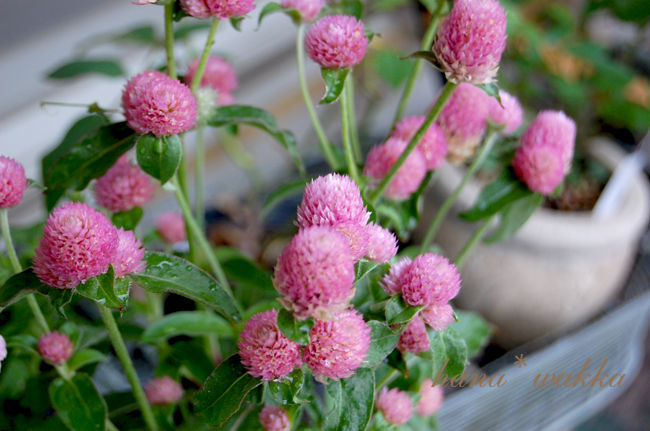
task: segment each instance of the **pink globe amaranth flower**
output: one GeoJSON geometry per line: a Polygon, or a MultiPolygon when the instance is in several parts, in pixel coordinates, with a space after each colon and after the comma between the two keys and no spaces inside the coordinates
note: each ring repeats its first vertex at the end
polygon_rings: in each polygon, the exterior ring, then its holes
{"type": "Polygon", "coordinates": [[[401,284],[403,276],[406,270],[411,265],[412,261],[410,257],[402,257],[395,262],[391,267],[389,271],[382,279],[379,284],[388,295],[393,296],[402,292],[401,284]]]}
{"type": "Polygon", "coordinates": [[[167,212],[159,216],[156,221],[156,229],[161,236],[163,240],[169,244],[173,244],[187,240],[186,239],[186,231],[185,222],[182,214],[175,212],[167,212]]]}
{"type": "MultiPolygon", "coordinates": [[[[418,144],[416,148],[422,155],[425,161],[427,170],[431,171],[439,168],[444,164],[448,146],[444,132],[437,124],[433,123],[425,133],[418,144]]],[[[411,116],[403,119],[396,124],[391,136],[409,142],[413,137],[425,121],[425,116],[411,116]]]]}
{"type": "Polygon", "coordinates": [[[210,11],[211,15],[220,19],[224,19],[243,16],[255,9],[255,4],[254,0],[203,0],[210,11]]]}
{"type": "Polygon", "coordinates": [[[443,130],[447,139],[448,147],[447,157],[450,162],[456,164],[461,163],[473,155],[486,129],[490,98],[485,92],[471,84],[462,83],[455,90],[440,114],[436,122],[443,130]]]}
{"type": "MultiPolygon", "coordinates": [[[[413,151],[402,165],[386,188],[384,194],[389,198],[395,200],[407,200],[413,192],[416,191],[426,174],[426,165],[423,155],[418,151],[413,151]]],[[[376,179],[376,184],[387,175],[392,166],[393,166],[407,146],[407,142],[397,138],[391,137],[384,143],[376,146],[371,149],[367,156],[363,173],[367,176],[376,179]]]]}
{"type": "Polygon", "coordinates": [[[4,360],[6,358],[7,354],[6,342],[2,335],[0,335],[0,362],[4,360]]]}
{"type": "Polygon", "coordinates": [[[266,405],[260,412],[259,417],[260,422],[266,431],[290,431],[291,425],[288,415],[285,409],[278,407],[266,405]]]}
{"type": "Polygon", "coordinates": [[[444,397],[444,392],[442,387],[438,385],[434,386],[431,379],[427,379],[422,382],[420,390],[419,389],[420,398],[416,406],[416,411],[418,415],[425,417],[431,416],[437,413],[443,403],[444,397]]]}
{"type": "Polygon", "coordinates": [[[344,235],[348,241],[350,251],[355,261],[357,261],[368,253],[370,236],[367,226],[363,226],[350,222],[346,222],[334,226],[334,229],[344,235]]]}
{"type": "Polygon", "coordinates": [[[246,324],[240,335],[240,339],[238,343],[239,353],[242,363],[248,370],[249,374],[255,377],[259,377],[263,380],[274,380],[285,376],[302,363],[300,355],[300,345],[284,336],[280,330],[277,323],[278,310],[270,310],[253,315],[246,324]]]}
{"type": "Polygon", "coordinates": [[[398,341],[397,347],[401,352],[418,354],[429,350],[431,346],[424,321],[417,316],[415,316],[409,323],[398,341]]]}
{"type": "Polygon", "coordinates": [[[208,18],[212,15],[210,11],[204,0],[180,0],[181,7],[187,14],[193,17],[201,19],[208,18]]]}
{"type": "Polygon", "coordinates": [[[329,15],[322,18],[312,25],[305,38],[305,46],[308,56],[322,67],[329,69],[337,69],[355,66],[361,62],[365,54],[369,41],[365,34],[365,28],[363,22],[352,16],[344,15],[329,15]]]}
{"type": "Polygon", "coordinates": [[[190,89],[185,85],[161,72],[153,70],[148,70],[132,78],[127,84],[122,94],[122,105],[128,125],[137,132],[142,134],[151,133],[158,137],[177,134],[188,130],[196,125],[197,113],[197,103],[190,89]]]}
{"type": "Polygon", "coordinates": [[[383,415],[387,422],[396,425],[402,425],[406,423],[411,419],[413,412],[413,408],[410,397],[407,393],[394,388],[389,390],[385,387],[384,387],[377,398],[376,407],[383,415]]]}
{"type": "Polygon", "coordinates": [[[397,239],[393,233],[386,229],[374,223],[371,223],[365,228],[368,233],[367,250],[367,255],[368,259],[382,263],[387,262],[395,256],[397,252],[397,239]]]}
{"type": "Polygon", "coordinates": [[[25,189],[27,188],[27,181],[24,169],[22,165],[13,159],[5,156],[0,156],[0,208],[6,208],[16,206],[22,201],[25,189]]]}
{"type": "Polygon", "coordinates": [[[565,166],[562,159],[561,151],[558,147],[546,145],[542,143],[533,143],[520,146],[517,151],[513,160],[513,167],[516,174],[532,191],[541,193],[546,195],[552,193],[555,189],[563,180],[565,175],[564,172],[565,166]]]}
{"type": "Polygon", "coordinates": [[[335,380],[350,377],[356,369],[360,367],[367,355],[371,340],[370,335],[370,328],[357,311],[353,310],[337,314],[333,320],[327,321],[317,320],[310,332],[310,343],[305,349],[304,358],[305,362],[312,370],[316,378],[322,381],[326,377],[335,380]]]}
{"type": "Polygon", "coordinates": [[[280,300],[286,308],[290,309],[296,318],[316,317],[323,320],[328,320],[334,314],[346,309],[354,294],[353,284],[355,276],[354,265],[355,261],[345,236],[333,229],[327,227],[313,226],[299,231],[285,248],[279,258],[275,268],[275,288],[284,296],[280,300]]]}
{"type": "Polygon", "coordinates": [[[523,122],[524,114],[523,108],[516,97],[500,89],[499,94],[501,101],[501,105],[496,98],[490,98],[489,113],[489,121],[498,125],[504,126],[501,133],[506,134],[510,134],[519,128],[523,122]]]}
{"type": "Polygon", "coordinates": [[[125,230],[122,228],[117,229],[118,239],[118,244],[112,262],[114,269],[116,278],[121,278],[128,274],[138,273],[142,271],[147,267],[143,260],[145,251],[140,240],[136,239],[134,232],[129,230],[125,230]]]}
{"type": "Polygon", "coordinates": [[[450,12],[441,25],[437,33],[433,47],[433,51],[441,65],[448,80],[455,83],[468,82],[479,84],[493,82],[497,73],[502,53],[505,49],[507,36],[506,31],[507,21],[505,11],[497,0],[456,0],[450,12]]]}
{"type": "Polygon", "coordinates": [[[434,304],[428,306],[419,313],[419,315],[426,324],[436,331],[441,331],[447,328],[452,323],[455,321],[453,310],[450,304],[434,304]]]}
{"type": "Polygon", "coordinates": [[[319,14],[325,3],[325,0],[282,0],[280,3],[281,6],[286,9],[295,9],[299,11],[303,21],[308,22],[314,20],[319,14]]]}
{"type": "Polygon", "coordinates": [[[431,253],[425,253],[415,258],[412,263],[405,271],[403,275],[401,284],[403,297],[406,303],[413,306],[427,306],[435,304],[442,304],[446,303],[457,295],[461,286],[461,279],[455,265],[442,256],[431,253]]]}
{"type": "Polygon", "coordinates": [[[67,361],[71,356],[75,346],[73,344],[67,335],[54,331],[46,335],[41,336],[37,345],[37,348],[43,359],[55,365],[60,365],[67,361]]]}
{"type": "Polygon", "coordinates": [[[95,196],[99,205],[113,212],[128,211],[138,206],[142,206],[153,199],[153,194],[155,186],[150,177],[140,169],[138,165],[131,163],[126,155],[120,158],[105,174],[96,181],[95,188],[95,196]]]}
{"type": "MultiPolygon", "coordinates": [[[[234,70],[231,64],[222,58],[215,56],[210,56],[207,61],[204,72],[202,76],[200,86],[205,87],[209,87],[217,92],[217,100],[219,105],[231,104],[235,101],[231,93],[235,90],[238,84],[234,70]]],[[[201,59],[197,58],[189,64],[185,79],[186,85],[191,85],[193,79],[201,59]]]]}
{"type": "Polygon", "coordinates": [[[118,235],[117,230],[105,215],[82,203],[69,203],[55,209],[49,216],[39,245],[36,249],[33,264],[34,272],[43,283],[57,288],[73,288],[93,277],[105,273],[112,262],[118,245],[118,235]]]}
{"type": "Polygon", "coordinates": [[[554,147],[561,156],[564,176],[569,172],[574,152],[576,133],[576,126],[575,122],[561,111],[555,111],[547,110],[539,113],[523,134],[521,138],[521,146],[539,147],[544,146],[554,147]]]}
{"type": "Polygon", "coordinates": [[[182,385],[169,376],[164,376],[162,377],[157,377],[147,382],[144,386],[146,397],[150,404],[155,405],[175,404],[181,399],[184,393],[182,385]]]}

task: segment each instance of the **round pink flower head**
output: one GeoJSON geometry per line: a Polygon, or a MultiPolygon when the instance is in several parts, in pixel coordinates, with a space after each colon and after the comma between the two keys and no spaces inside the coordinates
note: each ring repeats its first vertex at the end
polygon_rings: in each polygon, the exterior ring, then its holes
{"type": "Polygon", "coordinates": [[[391,267],[389,271],[382,279],[379,284],[388,295],[393,296],[402,292],[401,284],[403,276],[407,268],[411,265],[412,261],[410,257],[402,257],[395,262],[391,267]]]}
{"type": "Polygon", "coordinates": [[[447,139],[448,147],[447,157],[451,163],[457,164],[461,163],[473,155],[480,142],[487,125],[487,121],[490,99],[482,90],[470,84],[462,83],[455,90],[438,117],[437,122],[444,132],[447,139]]]}
{"type": "Polygon", "coordinates": [[[291,425],[287,412],[283,408],[267,405],[260,411],[259,418],[260,422],[266,431],[290,431],[291,425]]]}
{"type": "Polygon", "coordinates": [[[395,256],[397,252],[397,239],[393,233],[379,225],[371,223],[365,228],[368,233],[367,254],[368,259],[383,263],[387,262],[395,256]]]}
{"type": "MultiPolygon", "coordinates": [[[[209,87],[217,92],[218,105],[232,104],[234,100],[231,94],[236,88],[238,84],[234,70],[230,63],[223,59],[217,56],[210,56],[207,61],[200,85],[203,87],[209,87]]],[[[199,64],[199,58],[197,58],[189,64],[185,78],[185,82],[190,85],[193,79],[199,64]]]]}
{"type": "Polygon", "coordinates": [[[562,155],[559,148],[555,146],[551,146],[540,143],[533,143],[520,146],[517,151],[513,160],[513,166],[517,175],[532,191],[544,194],[551,194],[555,189],[564,179],[564,165],[562,159],[562,155]]]}
{"type": "Polygon", "coordinates": [[[364,23],[352,16],[344,15],[328,15],[314,23],[305,38],[305,46],[308,56],[322,67],[329,69],[337,69],[355,66],[361,62],[365,54],[369,41],[365,34],[364,23]]]}
{"type": "Polygon", "coordinates": [[[306,347],[304,357],[305,362],[312,370],[316,378],[322,381],[326,377],[336,380],[349,377],[354,374],[355,370],[360,367],[367,355],[371,340],[370,335],[370,328],[357,311],[353,310],[338,314],[334,320],[326,321],[317,320],[310,332],[310,344],[306,347]]]}
{"type": "Polygon", "coordinates": [[[209,18],[211,15],[210,9],[209,9],[204,0],[180,0],[181,7],[187,14],[193,17],[201,19],[205,18],[209,18]]]}
{"type": "Polygon", "coordinates": [[[33,264],[34,272],[43,283],[57,288],[73,288],[93,277],[105,273],[112,262],[118,245],[118,237],[117,230],[106,216],[83,203],[69,203],[55,209],[49,216],[39,245],[36,249],[33,264]]]}
{"type": "Polygon", "coordinates": [[[402,425],[406,423],[411,419],[413,412],[413,407],[410,398],[406,392],[394,388],[389,390],[385,387],[384,387],[377,398],[376,407],[383,415],[387,422],[396,425],[402,425]]]}
{"type": "Polygon", "coordinates": [[[561,157],[564,176],[569,172],[574,152],[576,133],[576,126],[575,122],[561,111],[555,111],[547,110],[539,113],[523,134],[521,138],[521,146],[540,147],[544,146],[555,147],[561,157]]]}
{"type": "Polygon", "coordinates": [[[43,359],[55,365],[60,365],[67,361],[71,356],[74,348],[73,344],[67,335],[54,331],[46,335],[41,336],[37,345],[37,348],[43,359]]]}
{"type": "Polygon", "coordinates": [[[279,258],[275,268],[275,287],[282,296],[281,301],[299,319],[311,317],[327,320],[334,314],[346,309],[354,294],[353,286],[355,277],[354,266],[355,260],[351,253],[347,238],[332,228],[314,226],[299,231],[285,248],[279,258]]]}
{"type": "Polygon", "coordinates": [[[489,120],[493,123],[504,126],[501,133],[506,134],[510,134],[519,128],[523,122],[524,112],[517,98],[500,89],[499,94],[501,101],[501,105],[496,98],[490,98],[489,113],[489,120]]]}
{"type": "Polygon", "coordinates": [[[277,325],[278,310],[270,310],[253,315],[246,323],[240,335],[240,339],[238,343],[239,353],[242,363],[248,370],[249,374],[255,377],[260,377],[264,380],[274,380],[285,376],[301,364],[300,345],[284,336],[277,325]]]}
{"type": "Polygon", "coordinates": [[[150,404],[155,405],[175,404],[181,399],[184,393],[182,385],[169,376],[165,376],[163,377],[157,377],[147,382],[144,386],[146,397],[150,404]]]}
{"type": "Polygon", "coordinates": [[[148,70],[132,78],[127,84],[122,95],[122,105],[128,125],[137,132],[142,134],[151,133],[158,137],[177,134],[188,130],[195,126],[197,117],[197,103],[190,89],[185,85],[161,72],[153,70],[148,70]]]}
{"type": "Polygon", "coordinates": [[[159,216],[156,222],[156,229],[166,243],[172,244],[186,240],[186,231],[184,218],[179,212],[168,212],[159,216]]]}
{"type": "Polygon", "coordinates": [[[4,156],[0,156],[0,208],[6,208],[16,206],[22,201],[24,192],[27,187],[27,181],[24,169],[22,165],[13,159],[4,156]]]}
{"type": "Polygon", "coordinates": [[[446,329],[449,325],[455,321],[453,310],[450,304],[434,304],[428,306],[423,310],[419,314],[423,321],[434,330],[439,331],[446,329]]]}
{"type": "Polygon", "coordinates": [[[135,236],[134,232],[130,230],[125,230],[121,228],[117,229],[118,238],[118,243],[116,251],[112,261],[116,278],[121,278],[128,274],[139,273],[145,269],[146,265],[143,259],[145,252],[141,242],[135,236]]]}
{"type": "MultiPolygon", "coordinates": [[[[386,188],[384,194],[389,198],[395,200],[407,200],[413,192],[416,191],[426,174],[426,165],[423,155],[418,151],[413,151],[408,157],[386,188]]],[[[368,176],[377,180],[377,183],[386,176],[391,168],[395,163],[407,146],[407,142],[397,138],[391,137],[384,143],[376,146],[371,149],[367,156],[363,173],[368,176]]]]}
{"type": "Polygon", "coordinates": [[[424,321],[416,315],[409,323],[398,341],[397,347],[401,352],[418,354],[429,350],[431,346],[424,321]]]}
{"type": "Polygon", "coordinates": [[[0,335],[0,362],[4,360],[6,358],[7,354],[6,342],[2,335],[0,335]]]}
{"type": "Polygon", "coordinates": [[[286,9],[295,9],[299,11],[303,21],[308,22],[314,20],[319,14],[325,3],[325,0],[282,0],[280,3],[281,6],[286,9]]]}
{"type": "Polygon", "coordinates": [[[441,25],[437,33],[433,48],[435,54],[443,69],[448,80],[456,83],[463,82],[470,82],[476,84],[488,83],[493,81],[497,73],[501,56],[506,46],[506,31],[507,21],[505,11],[497,0],[456,0],[451,11],[441,25]]]}
{"type": "Polygon", "coordinates": [[[437,304],[446,303],[457,295],[461,286],[461,279],[455,265],[442,256],[431,253],[425,253],[415,258],[410,266],[405,270],[402,280],[402,294],[406,303],[413,306],[426,306],[437,304]]]}
{"type": "MultiPolygon", "coordinates": [[[[446,138],[444,133],[438,125],[434,123],[429,128],[421,139],[416,148],[422,155],[425,161],[427,170],[431,171],[439,168],[444,164],[448,146],[446,138]]],[[[425,121],[425,116],[411,116],[403,119],[396,124],[391,136],[409,142],[425,121]]]]}
{"type": "Polygon", "coordinates": [[[95,188],[95,194],[98,204],[108,209],[113,212],[128,211],[138,206],[141,206],[153,199],[153,194],[155,187],[149,176],[140,169],[138,165],[131,163],[126,155],[120,158],[105,174],[96,181],[95,188]]]}
{"type": "Polygon", "coordinates": [[[416,406],[416,411],[418,415],[425,417],[431,416],[437,413],[443,403],[444,397],[444,392],[442,387],[438,385],[434,386],[431,379],[427,379],[422,382],[421,387],[419,392],[420,398],[416,406]]]}
{"type": "Polygon", "coordinates": [[[254,0],[203,0],[210,11],[211,15],[220,19],[224,19],[243,16],[255,9],[255,5],[254,0]]]}

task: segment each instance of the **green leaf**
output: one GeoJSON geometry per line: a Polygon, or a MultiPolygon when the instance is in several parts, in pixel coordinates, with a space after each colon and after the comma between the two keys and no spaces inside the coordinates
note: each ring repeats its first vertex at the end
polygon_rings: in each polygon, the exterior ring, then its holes
{"type": "Polygon", "coordinates": [[[231,17],[229,20],[232,26],[236,31],[241,32],[241,24],[245,17],[241,16],[237,16],[239,17],[231,17]]]}
{"type": "Polygon", "coordinates": [[[170,180],[176,172],[180,164],[182,156],[182,145],[177,135],[167,136],[157,138],[151,134],[147,134],[142,136],[137,140],[136,149],[136,153],[138,164],[144,172],[159,180],[163,184],[170,180]]]}
{"type": "Polygon", "coordinates": [[[207,379],[201,389],[195,394],[194,401],[195,410],[203,415],[210,424],[217,427],[221,426],[242,409],[244,401],[251,391],[261,385],[261,381],[251,376],[241,363],[238,355],[233,355],[220,364],[207,379]]]}
{"type": "Polygon", "coordinates": [[[340,10],[342,14],[349,15],[356,17],[357,19],[361,19],[363,14],[363,3],[359,0],[342,0],[340,3],[340,10]]]}
{"type": "Polygon", "coordinates": [[[429,332],[429,337],[431,344],[431,349],[433,364],[433,376],[434,378],[441,373],[444,366],[444,373],[451,378],[460,375],[464,370],[467,362],[468,350],[465,341],[457,332],[449,328],[445,330],[438,332],[431,330],[429,332]]]}
{"type": "Polygon", "coordinates": [[[102,352],[92,349],[84,349],[76,352],[67,362],[67,366],[71,371],[75,371],[87,365],[98,362],[102,362],[107,358],[102,352]]]}
{"type": "Polygon", "coordinates": [[[493,82],[494,83],[489,83],[477,85],[476,86],[485,92],[488,96],[493,97],[498,101],[500,105],[502,104],[499,91],[499,88],[497,84],[493,82]]]}
{"type": "Polygon", "coordinates": [[[505,240],[515,233],[532,215],[542,203],[544,199],[543,195],[539,193],[534,193],[512,202],[504,207],[500,212],[500,219],[499,224],[495,231],[488,237],[483,240],[487,243],[494,243],[505,240]]]}
{"type": "Polygon", "coordinates": [[[128,275],[130,279],[144,288],[155,293],[172,292],[203,303],[214,308],[228,318],[240,319],[240,315],[233,298],[210,275],[186,260],[175,256],[149,252],[144,256],[148,266],[140,273],[128,275]]]}
{"type": "Polygon", "coordinates": [[[374,403],[375,378],[372,370],[365,368],[358,368],[353,376],[339,381],[333,381],[328,384],[326,388],[326,393],[328,397],[332,399],[334,406],[333,410],[326,415],[326,430],[331,431],[364,431],[369,423],[374,403]]]}
{"type": "Polygon", "coordinates": [[[105,429],[107,409],[104,401],[98,393],[93,383],[87,375],[83,374],[76,374],[72,379],[66,380],[62,378],[58,378],[52,382],[49,388],[50,399],[54,408],[67,427],[74,431],[100,431],[105,429]]]}
{"type": "Polygon", "coordinates": [[[120,63],[111,59],[105,59],[103,60],[81,60],[65,63],[54,70],[48,73],[47,77],[53,79],[69,79],[88,74],[98,74],[113,77],[125,75],[120,63]]]}
{"type": "Polygon", "coordinates": [[[116,227],[125,229],[126,230],[133,230],[136,228],[144,213],[143,209],[140,207],[135,207],[130,210],[114,213],[111,218],[112,222],[116,227]]]}
{"type": "Polygon", "coordinates": [[[232,329],[228,323],[220,317],[208,312],[200,311],[186,311],[173,313],[165,316],[148,327],[142,335],[141,342],[151,342],[178,335],[188,335],[193,336],[215,334],[222,336],[233,337],[232,329]]]}
{"type": "Polygon", "coordinates": [[[333,69],[321,68],[321,73],[326,85],[326,93],[319,102],[319,104],[329,104],[337,100],[343,90],[345,83],[345,81],[350,71],[350,68],[333,69]]]}
{"type": "Polygon", "coordinates": [[[127,279],[116,279],[114,269],[110,264],[109,269],[106,273],[90,279],[85,283],[79,285],[75,289],[77,293],[83,296],[107,307],[122,310],[126,305],[129,294],[129,284],[127,279]]]}
{"type": "MultiPolygon", "coordinates": [[[[27,269],[14,275],[8,279],[0,289],[0,311],[23,298],[32,293],[37,293],[46,296],[59,290],[44,284],[40,281],[31,268],[27,269]]],[[[69,289],[64,290],[69,291],[69,289]]]]}
{"type": "Polygon", "coordinates": [[[209,357],[203,345],[196,340],[191,341],[185,341],[175,342],[172,346],[172,351],[170,356],[174,362],[172,365],[174,372],[177,372],[181,365],[187,368],[199,384],[202,384],[210,375],[214,369],[214,365],[213,358],[209,357]]]}
{"type": "Polygon", "coordinates": [[[135,42],[148,44],[152,44],[156,43],[156,39],[154,27],[150,25],[146,25],[144,26],[136,27],[120,34],[114,37],[114,40],[118,42],[135,42]]]}
{"type": "Polygon", "coordinates": [[[388,84],[394,88],[399,88],[406,80],[409,76],[414,66],[413,62],[402,59],[402,54],[396,51],[382,50],[372,57],[372,64],[378,75],[388,84]]]}
{"type": "Polygon", "coordinates": [[[271,275],[258,264],[234,248],[228,247],[220,247],[215,250],[215,255],[222,266],[228,278],[244,286],[254,288],[260,288],[275,293],[271,275]]]}
{"type": "Polygon", "coordinates": [[[449,327],[458,333],[458,335],[464,339],[467,346],[468,353],[468,357],[472,357],[479,353],[489,340],[493,329],[493,326],[476,313],[463,311],[456,311],[458,321],[452,323],[449,327]]]}
{"type": "Polygon", "coordinates": [[[401,295],[396,295],[389,299],[386,305],[385,312],[387,322],[389,325],[407,323],[424,307],[412,307],[405,303],[401,295]]]}
{"type": "Polygon", "coordinates": [[[309,344],[309,331],[313,328],[315,321],[311,318],[302,321],[295,319],[292,313],[285,309],[281,309],[278,315],[277,321],[279,328],[286,337],[302,345],[306,345],[309,344]]]}
{"type": "Polygon", "coordinates": [[[297,369],[288,374],[280,381],[269,381],[267,386],[269,394],[279,405],[296,404],[302,404],[308,400],[301,399],[299,395],[303,387],[305,377],[303,372],[299,367],[297,369]]]}
{"type": "Polygon", "coordinates": [[[305,186],[306,184],[304,180],[297,180],[283,185],[273,191],[266,200],[260,212],[260,217],[265,218],[271,211],[274,208],[281,202],[288,198],[304,192],[305,186]]]}
{"type": "Polygon", "coordinates": [[[373,368],[383,362],[386,358],[395,348],[400,338],[400,334],[392,331],[387,325],[381,322],[373,320],[374,321],[367,322],[371,329],[371,343],[365,360],[362,367],[373,368]]]}
{"type": "Polygon", "coordinates": [[[262,21],[266,16],[278,12],[286,13],[285,14],[290,17],[295,24],[299,24],[301,21],[301,15],[299,11],[295,9],[287,9],[283,8],[280,4],[273,2],[268,2],[264,7],[260,13],[258,20],[258,29],[261,25],[262,21]]]}
{"type": "Polygon", "coordinates": [[[432,51],[416,51],[408,56],[407,58],[411,58],[422,59],[433,66],[437,69],[442,71],[443,70],[435,55],[432,51]]]}
{"type": "Polygon", "coordinates": [[[183,39],[189,36],[193,33],[197,31],[205,31],[209,29],[211,25],[208,21],[195,21],[197,22],[186,23],[179,25],[174,31],[174,39],[176,40],[183,39]]]}

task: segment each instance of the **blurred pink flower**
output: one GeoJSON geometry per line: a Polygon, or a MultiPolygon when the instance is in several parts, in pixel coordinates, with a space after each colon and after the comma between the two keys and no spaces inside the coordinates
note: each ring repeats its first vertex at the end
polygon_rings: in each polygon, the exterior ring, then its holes
{"type": "MultiPolygon", "coordinates": [[[[210,56],[207,61],[204,72],[202,76],[200,86],[205,87],[209,87],[216,91],[217,95],[217,104],[221,106],[231,104],[235,101],[232,92],[237,88],[238,82],[233,68],[229,62],[222,58],[217,56],[210,56]]],[[[189,64],[185,80],[188,86],[191,84],[201,59],[197,58],[189,64]]]]}
{"type": "Polygon", "coordinates": [[[405,271],[403,275],[401,284],[403,297],[406,303],[413,306],[429,306],[435,304],[442,304],[446,303],[457,295],[461,286],[461,281],[460,276],[454,264],[449,262],[445,257],[431,253],[425,253],[415,258],[412,263],[405,271]]]}
{"type": "Polygon", "coordinates": [[[156,221],[156,229],[163,239],[163,240],[169,244],[173,244],[187,240],[186,239],[186,230],[184,218],[179,212],[167,212],[159,216],[156,221]]]}
{"type": "Polygon", "coordinates": [[[299,11],[301,15],[303,21],[308,22],[313,20],[318,16],[326,1],[327,0],[281,0],[280,4],[283,8],[288,9],[295,9],[299,11]]]}
{"type": "Polygon", "coordinates": [[[55,365],[60,365],[67,361],[71,356],[74,349],[74,346],[67,335],[54,331],[46,335],[41,336],[37,345],[37,348],[43,359],[55,365]]]}
{"type": "Polygon", "coordinates": [[[428,351],[431,347],[424,321],[416,315],[409,323],[400,338],[397,347],[402,353],[412,353],[416,354],[428,351]]]}
{"type": "Polygon", "coordinates": [[[267,405],[260,411],[259,418],[260,422],[266,431],[290,431],[291,425],[287,412],[283,408],[267,405]]]}
{"type": "Polygon", "coordinates": [[[409,421],[413,413],[413,407],[410,398],[407,393],[395,388],[388,390],[385,386],[380,393],[376,401],[376,407],[383,415],[387,422],[396,425],[403,425],[409,421]]]}
{"type": "Polygon", "coordinates": [[[144,388],[147,399],[150,404],[155,405],[175,404],[181,399],[184,393],[182,386],[176,381],[169,376],[162,377],[157,377],[151,380],[144,385],[144,388]]]}
{"type": "Polygon", "coordinates": [[[234,17],[242,17],[255,9],[255,4],[254,0],[204,0],[206,5],[210,11],[211,15],[220,19],[226,19],[234,17]]]}
{"type": "Polygon", "coordinates": [[[136,207],[141,206],[152,200],[155,186],[150,177],[140,169],[138,165],[131,163],[125,154],[101,177],[96,181],[95,188],[95,196],[99,205],[113,212],[128,211],[136,207]]]}
{"type": "Polygon", "coordinates": [[[452,323],[455,321],[452,307],[448,304],[434,304],[428,306],[423,310],[419,314],[423,321],[433,329],[437,331],[441,331],[447,328],[452,323]]]}
{"type": "Polygon", "coordinates": [[[204,18],[209,18],[211,15],[210,9],[209,9],[204,0],[180,0],[181,7],[187,14],[193,17],[201,19],[204,18]]]}
{"type": "MultiPolygon", "coordinates": [[[[448,146],[444,132],[437,124],[433,123],[425,133],[418,144],[416,148],[422,155],[426,163],[426,168],[431,171],[439,168],[444,164],[448,146]]],[[[413,137],[425,121],[425,116],[411,116],[403,119],[396,124],[391,136],[402,140],[408,143],[413,137]]]]}
{"type": "Polygon", "coordinates": [[[393,233],[379,225],[373,223],[367,224],[366,231],[368,232],[367,247],[367,254],[368,259],[382,263],[388,262],[390,260],[396,255],[398,249],[397,244],[397,239],[393,233]]]}
{"type": "Polygon", "coordinates": [[[523,122],[524,116],[524,111],[516,97],[500,89],[499,94],[501,101],[501,105],[496,98],[490,98],[489,113],[489,120],[495,124],[505,126],[501,132],[502,134],[510,134],[519,128],[523,122]]]}
{"type": "Polygon", "coordinates": [[[27,188],[27,181],[24,169],[22,165],[13,159],[5,156],[0,156],[0,208],[4,208],[13,207],[17,205],[22,201],[25,189],[27,188]]]}
{"type": "Polygon", "coordinates": [[[442,387],[438,385],[434,386],[431,379],[427,379],[422,382],[421,387],[419,392],[420,398],[417,404],[416,409],[417,414],[421,416],[428,417],[437,413],[443,403],[444,397],[444,392],[442,387]]]}

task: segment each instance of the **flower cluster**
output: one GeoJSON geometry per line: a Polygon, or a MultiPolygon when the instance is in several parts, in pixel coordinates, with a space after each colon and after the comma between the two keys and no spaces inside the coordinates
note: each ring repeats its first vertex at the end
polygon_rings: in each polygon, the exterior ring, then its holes
{"type": "Polygon", "coordinates": [[[323,68],[332,69],[337,69],[355,66],[360,63],[365,54],[369,41],[365,33],[364,23],[352,16],[344,15],[328,15],[314,23],[305,38],[305,48],[309,57],[323,68]]]}

